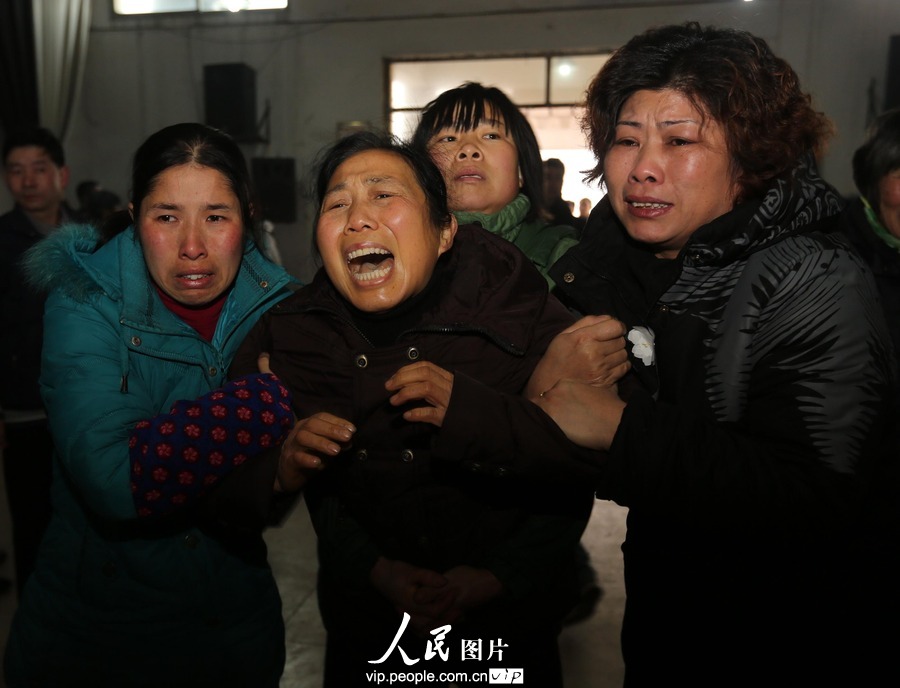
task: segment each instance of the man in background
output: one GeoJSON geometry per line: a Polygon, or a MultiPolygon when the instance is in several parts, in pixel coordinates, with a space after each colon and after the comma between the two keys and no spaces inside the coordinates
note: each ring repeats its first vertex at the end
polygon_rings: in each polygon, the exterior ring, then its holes
{"type": "Polygon", "coordinates": [[[543,162],[543,182],[546,207],[551,216],[550,222],[554,225],[566,225],[574,227],[580,231],[583,227],[583,221],[573,215],[572,208],[567,201],[562,198],[562,189],[565,172],[565,167],[563,162],[557,158],[549,158],[543,162]]]}
{"type": "Polygon", "coordinates": [[[20,263],[23,254],[74,215],[65,202],[65,191],[70,177],[61,142],[50,132],[42,127],[11,133],[4,142],[2,151],[5,182],[15,202],[14,208],[0,217],[0,447],[3,453],[4,474],[12,526],[17,589],[19,593],[33,568],[38,546],[50,517],[50,489],[53,446],[39,391],[44,296],[34,291],[26,282],[20,263]]]}

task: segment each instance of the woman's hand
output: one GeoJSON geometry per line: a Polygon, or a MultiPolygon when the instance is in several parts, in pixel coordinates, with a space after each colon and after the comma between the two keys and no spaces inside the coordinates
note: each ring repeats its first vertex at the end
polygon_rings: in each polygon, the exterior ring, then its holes
{"type": "Polygon", "coordinates": [[[600,386],[583,382],[568,380],[562,380],[550,389],[538,395],[533,401],[547,413],[565,433],[572,442],[589,449],[608,450],[616,432],[626,404],[618,396],[616,386],[600,386]]]}
{"type": "Polygon", "coordinates": [[[486,569],[483,569],[462,565],[451,569],[443,574],[449,582],[450,588],[455,591],[455,603],[461,614],[465,611],[483,606],[503,593],[503,586],[493,573],[486,569]]]}
{"type": "MultiPolygon", "coordinates": [[[[323,466],[322,457],[335,456],[348,446],[357,429],[351,422],[328,413],[320,412],[302,420],[297,421],[282,445],[274,489],[278,492],[291,492],[301,489],[307,482],[311,471],[320,470],[323,466]]],[[[258,368],[261,373],[277,375],[270,368],[270,355],[266,352],[261,352],[258,358],[258,368]]]]}
{"type": "Polygon", "coordinates": [[[270,370],[270,354],[266,352],[261,352],[258,357],[257,361],[258,369],[260,373],[277,375],[270,370]]]}
{"type": "Polygon", "coordinates": [[[608,315],[584,317],[555,337],[533,372],[525,391],[525,396],[533,401],[540,393],[550,389],[559,381],[564,379],[606,386],[615,384],[630,368],[626,347],[626,327],[622,322],[608,315]]]}
{"type": "Polygon", "coordinates": [[[422,361],[402,367],[384,384],[387,390],[395,393],[390,398],[390,403],[395,406],[400,406],[411,401],[422,400],[430,405],[407,410],[403,415],[406,420],[416,422],[429,422],[441,428],[452,392],[454,376],[447,371],[431,363],[422,361]]]}
{"type": "Polygon", "coordinates": [[[354,425],[348,421],[328,413],[321,412],[309,417],[298,421],[282,445],[276,479],[276,491],[287,492],[299,490],[306,484],[311,472],[323,468],[322,457],[335,456],[349,446],[356,429],[354,425]]]}
{"type": "Polygon", "coordinates": [[[410,626],[420,635],[428,637],[431,630],[456,620],[459,615],[455,608],[455,592],[449,588],[447,578],[432,570],[417,567],[402,561],[379,557],[370,574],[370,579],[374,586],[394,607],[400,613],[406,612],[410,614],[410,626]]]}

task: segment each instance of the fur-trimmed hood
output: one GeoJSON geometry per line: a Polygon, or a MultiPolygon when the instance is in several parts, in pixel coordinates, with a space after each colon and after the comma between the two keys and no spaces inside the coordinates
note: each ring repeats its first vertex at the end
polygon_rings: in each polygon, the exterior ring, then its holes
{"type": "Polygon", "coordinates": [[[92,226],[84,223],[64,226],[30,249],[23,258],[23,266],[29,284],[42,293],[48,293],[58,288],[64,290],[67,295],[78,301],[86,301],[90,296],[103,290],[85,264],[85,258],[93,254],[97,249],[100,239],[99,232],[92,226]]]}

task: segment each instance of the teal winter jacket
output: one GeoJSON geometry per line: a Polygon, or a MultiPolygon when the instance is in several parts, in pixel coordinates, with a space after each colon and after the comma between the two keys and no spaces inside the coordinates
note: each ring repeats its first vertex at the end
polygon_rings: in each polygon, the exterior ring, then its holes
{"type": "Polygon", "coordinates": [[[231,533],[204,523],[193,507],[160,519],[138,519],[132,494],[129,436],[138,422],[169,412],[176,401],[196,398],[222,386],[234,351],[262,313],[289,293],[291,278],[248,243],[239,272],[225,303],[211,343],[164,306],[151,282],[133,227],[97,249],[97,238],[90,227],[75,226],[59,230],[27,257],[31,280],[50,291],[46,306],[41,389],[57,451],[52,492],[55,512],[43,542],[36,571],[25,589],[13,627],[5,665],[10,686],[20,685],[24,676],[35,685],[71,685],[58,677],[93,671],[92,685],[183,685],[276,685],[283,665],[283,630],[278,593],[266,560],[261,533],[231,533]],[[206,666],[203,657],[219,657],[206,666]]]}

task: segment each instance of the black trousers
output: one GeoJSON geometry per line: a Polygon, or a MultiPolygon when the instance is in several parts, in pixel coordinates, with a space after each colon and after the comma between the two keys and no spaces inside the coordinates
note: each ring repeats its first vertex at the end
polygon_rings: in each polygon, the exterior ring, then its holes
{"type": "Polygon", "coordinates": [[[51,516],[50,490],[54,447],[46,419],[24,423],[6,423],[7,446],[3,450],[3,467],[12,527],[15,573],[17,590],[20,595],[29,574],[33,571],[38,548],[51,516]]]}

